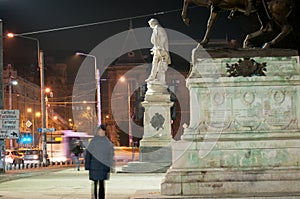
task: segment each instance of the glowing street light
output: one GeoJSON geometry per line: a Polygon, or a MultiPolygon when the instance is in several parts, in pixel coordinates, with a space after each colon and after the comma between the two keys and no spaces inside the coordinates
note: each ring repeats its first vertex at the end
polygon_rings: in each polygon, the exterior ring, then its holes
{"type": "MultiPolygon", "coordinates": [[[[40,51],[40,47],[39,40],[36,38],[26,36],[21,34],[8,33],[5,35],[9,38],[19,37],[35,41],[37,45],[37,65],[39,66],[40,74],[41,100],[41,105],[42,123],[42,128],[46,128],[46,109],[45,102],[44,83],[44,66],[43,53],[44,52],[40,51]]],[[[47,151],[46,138],[46,134],[43,134],[43,164],[46,165],[47,165],[47,151]]]]}

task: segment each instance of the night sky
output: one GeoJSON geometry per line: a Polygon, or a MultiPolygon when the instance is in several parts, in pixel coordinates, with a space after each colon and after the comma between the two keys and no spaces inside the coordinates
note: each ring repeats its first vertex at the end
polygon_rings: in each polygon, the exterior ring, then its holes
{"type": "MultiPolygon", "coordinates": [[[[204,33],[208,16],[209,10],[204,7],[190,8],[189,13],[193,22],[190,27],[185,26],[181,19],[182,0],[153,0],[149,1],[133,0],[100,0],[4,0],[0,0],[0,18],[3,20],[4,32],[26,33],[84,24],[145,15],[149,16],[133,19],[133,28],[144,27],[148,26],[147,21],[152,18],[151,14],[163,11],[168,12],[172,12],[155,16],[165,28],[175,29],[196,39],[200,39],[204,33]]],[[[129,19],[124,21],[114,22],[105,24],[59,31],[28,35],[40,39],[41,49],[45,50],[45,54],[58,56],[79,50],[87,52],[100,42],[113,35],[129,29],[129,19]]],[[[213,34],[214,38],[239,37],[244,34],[242,27],[236,26],[240,19],[230,21],[221,16],[213,34]]],[[[224,12],[223,16],[227,16],[228,12],[224,12]]]]}
{"type": "MultiPolygon", "coordinates": [[[[192,5],[188,12],[192,22],[188,28],[181,20],[181,12],[183,0],[152,0],[148,1],[142,0],[0,0],[0,18],[3,21],[4,33],[10,32],[19,33],[29,33],[41,31],[47,31],[43,33],[30,34],[27,36],[38,38],[40,42],[40,46],[46,56],[53,56],[56,62],[64,62],[69,64],[75,52],[79,51],[88,53],[96,46],[106,39],[116,34],[129,29],[129,22],[128,18],[132,17],[133,28],[144,27],[148,27],[148,20],[153,17],[157,18],[163,27],[175,30],[183,33],[199,41],[203,36],[206,28],[206,24],[209,14],[209,9],[205,7],[197,7],[192,5]],[[57,31],[53,31],[53,29],[80,25],[98,22],[105,22],[120,19],[114,22],[91,26],[57,31]],[[152,16],[154,13],[158,13],[164,11],[165,14],[152,16]]],[[[240,43],[245,36],[259,26],[256,18],[243,16],[230,20],[227,19],[228,11],[223,11],[216,24],[211,37],[213,39],[237,39],[240,43]]],[[[26,39],[16,38],[12,41],[8,41],[4,37],[4,65],[9,62],[21,64],[24,57],[28,58],[27,54],[30,49],[35,50],[35,43],[26,39]]],[[[31,60],[34,60],[34,55],[31,51],[31,60]]]]}

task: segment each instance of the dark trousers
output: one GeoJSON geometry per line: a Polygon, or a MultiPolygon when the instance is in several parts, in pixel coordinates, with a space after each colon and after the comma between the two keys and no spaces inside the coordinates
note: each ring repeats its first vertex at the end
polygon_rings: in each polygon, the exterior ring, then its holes
{"type": "Polygon", "coordinates": [[[105,193],[104,180],[97,180],[99,181],[94,181],[94,198],[97,199],[105,199],[105,193]],[[97,190],[98,190],[98,194],[97,195],[97,190]],[[98,188],[98,184],[99,184],[99,188],[98,188]]]}

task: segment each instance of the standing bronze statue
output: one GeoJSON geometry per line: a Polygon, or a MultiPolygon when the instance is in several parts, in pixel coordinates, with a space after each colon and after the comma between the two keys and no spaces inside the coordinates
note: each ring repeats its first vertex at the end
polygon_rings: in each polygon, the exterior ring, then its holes
{"type": "Polygon", "coordinates": [[[281,28],[281,32],[274,38],[270,41],[265,41],[263,48],[269,48],[276,44],[290,33],[292,32],[293,28],[288,22],[288,18],[295,6],[294,0],[184,0],[182,15],[183,20],[188,26],[191,20],[187,16],[187,9],[189,4],[193,3],[200,6],[210,7],[210,16],[207,23],[207,29],[205,33],[204,37],[200,44],[204,46],[208,43],[211,31],[221,10],[232,10],[231,15],[233,15],[235,11],[243,12],[247,15],[252,12],[256,13],[261,25],[260,29],[255,32],[248,34],[245,39],[243,43],[243,47],[246,48],[250,46],[250,40],[263,34],[273,31],[272,24],[275,23],[281,28]]]}

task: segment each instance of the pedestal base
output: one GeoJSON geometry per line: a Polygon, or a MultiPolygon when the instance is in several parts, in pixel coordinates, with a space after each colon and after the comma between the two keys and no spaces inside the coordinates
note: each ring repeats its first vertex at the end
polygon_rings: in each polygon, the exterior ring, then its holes
{"type": "Polygon", "coordinates": [[[221,194],[223,195],[209,196],[169,196],[161,195],[159,191],[160,190],[138,190],[134,195],[129,198],[134,199],[217,199],[215,198],[220,199],[299,199],[299,196],[292,196],[279,194],[275,196],[262,196],[264,195],[251,196],[233,195],[227,195],[221,194]]]}
{"type": "Polygon", "coordinates": [[[190,92],[190,124],[185,130],[181,141],[176,142],[172,147],[173,163],[161,185],[161,198],[256,198],[300,198],[300,127],[299,123],[300,113],[300,70],[299,57],[295,52],[275,50],[245,50],[211,51],[211,56],[203,56],[206,52],[202,49],[198,48],[193,51],[193,65],[190,75],[187,79],[187,86],[190,92]]]}
{"type": "Polygon", "coordinates": [[[178,141],[173,143],[173,165],[168,171],[164,180],[161,185],[161,191],[162,195],[206,196],[212,197],[224,194],[226,195],[255,196],[278,196],[278,194],[289,196],[298,196],[300,191],[300,142],[299,131],[274,131],[272,132],[244,132],[243,134],[233,133],[224,133],[220,135],[218,142],[214,143],[209,141],[204,142],[190,141],[178,141]],[[208,146],[213,146],[209,151],[205,152],[208,146]]]}
{"type": "Polygon", "coordinates": [[[242,198],[262,197],[262,196],[266,197],[291,196],[296,196],[300,197],[300,168],[259,168],[255,169],[251,168],[233,170],[235,169],[207,169],[185,170],[178,170],[174,169],[170,171],[162,184],[162,195],[179,195],[199,197],[200,198],[205,197],[209,198],[221,196],[226,196],[242,198]]]}
{"type": "Polygon", "coordinates": [[[148,89],[145,97],[145,101],[141,103],[145,109],[144,118],[144,133],[143,138],[140,142],[139,155],[139,162],[129,162],[128,165],[122,168],[122,172],[138,173],[153,172],[166,172],[170,166],[172,162],[172,154],[171,143],[172,139],[171,134],[171,126],[170,107],[174,104],[170,100],[170,95],[167,89],[167,85],[156,83],[148,83],[148,89]]]}
{"type": "Polygon", "coordinates": [[[139,150],[139,161],[137,162],[129,162],[127,166],[122,167],[122,172],[135,173],[152,173],[163,172],[163,173],[167,171],[171,165],[172,161],[172,153],[171,146],[163,146],[165,147],[157,146],[141,146],[139,150]]]}

